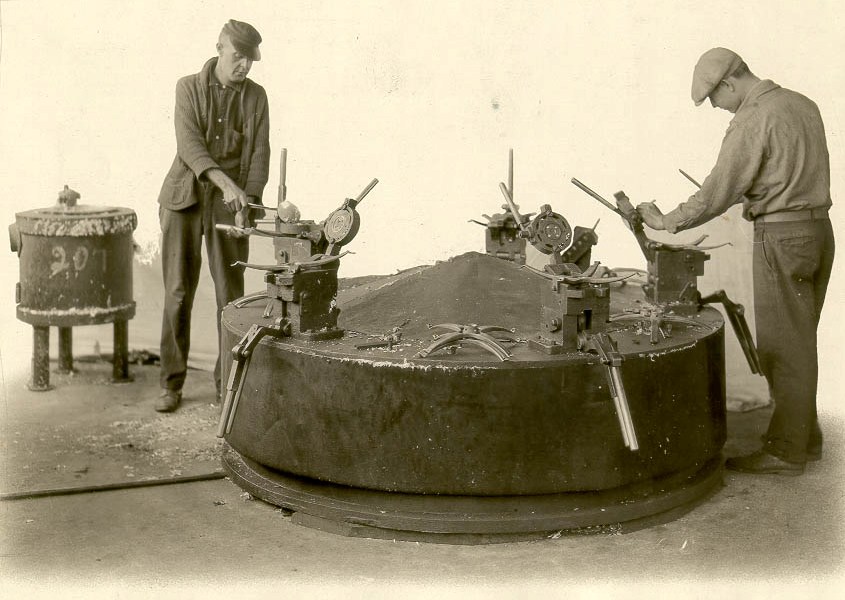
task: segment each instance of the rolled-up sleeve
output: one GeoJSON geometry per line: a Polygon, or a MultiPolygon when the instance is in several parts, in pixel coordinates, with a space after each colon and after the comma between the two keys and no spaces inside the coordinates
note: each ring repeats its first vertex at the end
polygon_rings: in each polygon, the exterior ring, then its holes
{"type": "Polygon", "coordinates": [[[740,124],[731,124],[725,134],[716,164],[697,192],[675,209],[664,216],[664,226],[670,232],[674,233],[700,225],[722,214],[735,204],[741,203],[746,192],[751,188],[764,156],[764,143],[761,132],[754,130],[753,124],[747,121],[740,124]]]}

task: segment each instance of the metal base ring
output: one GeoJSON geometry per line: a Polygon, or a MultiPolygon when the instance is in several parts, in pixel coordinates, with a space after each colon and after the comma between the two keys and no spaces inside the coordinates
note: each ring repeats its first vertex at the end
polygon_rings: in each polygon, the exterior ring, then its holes
{"type": "Polygon", "coordinates": [[[460,496],[395,493],[354,488],[304,478],[269,469],[245,457],[224,442],[222,463],[232,481],[255,497],[293,512],[291,519],[295,523],[345,536],[455,544],[480,544],[523,541],[593,533],[615,534],[629,532],[677,519],[703,501],[722,486],[723,458],[719,455],[697,469],[609,490],[521,496],[460,496]]]}

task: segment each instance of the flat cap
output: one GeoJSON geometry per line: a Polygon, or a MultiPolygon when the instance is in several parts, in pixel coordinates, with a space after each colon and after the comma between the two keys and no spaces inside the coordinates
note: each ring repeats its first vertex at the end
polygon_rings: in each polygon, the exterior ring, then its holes
{"type": "Polygon", "coordinates": [[[235,20],[229,20],[223,27],[222,33],[227,35],[231,41],[234,48],[254,61],[259,61],[261,57],[258,46],[262,42],[262,38],[256,29],[251,25],[247,23],[235,20]]]}
{"type": "Polygon", "coordinates": [[[741,57],[729,49],[719,47],[708,50],[700,57],[694,69],[691,90],[692,99],[697,107],[709,96],[720,82],[736,70],[743,62],[741,57]]]}

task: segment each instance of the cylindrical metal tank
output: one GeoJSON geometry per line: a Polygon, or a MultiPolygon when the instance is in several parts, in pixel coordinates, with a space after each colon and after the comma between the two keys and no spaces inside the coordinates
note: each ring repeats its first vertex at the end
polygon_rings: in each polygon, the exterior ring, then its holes
{"type": "Polygon", "coordinates": [[[130,209],[104,206],[70,205],[60,203],[53,207],[26,211],[16,214],[16,222],[9,227],[11,248],[20,258],[20,280],[16,288],[17,317],[34,327],[34,345],[32,389],[49,389],[49,326],[58,327],[60,332],[59,369],[72,370],[71,326],[115,323],[114,380],[128,380],[127,355],[127,321],[135,315],[132,285],[132,264],[134,249],[132,234],[137,225],[137,215],[130,209]]]}

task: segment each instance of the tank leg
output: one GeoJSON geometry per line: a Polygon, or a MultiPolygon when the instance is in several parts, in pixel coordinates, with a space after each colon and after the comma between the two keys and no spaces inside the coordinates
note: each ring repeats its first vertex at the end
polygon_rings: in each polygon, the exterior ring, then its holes
{"type": "Polygon", "coordinates": [[[59,337],[58,342],[59,356],[57,372],[65,374],[74,372],[73,364],[72,343],[72,327],[58,327],[59,337]]]}
{"type": "Polygon", "coordinates": [[[32,378],[27,387],[33,391],[46,391],[52,389],[50,383],[49,360],[49,326],[33,326],[33,347],[32,370],[32,378]]]}
{"type": "Polygon", "coordinates": [[[128,367],[128,322],[125,320],[116,320],[114,323],[114,337],[113,371],[112,382],[127,382],[132,381],[128,367]]]}

